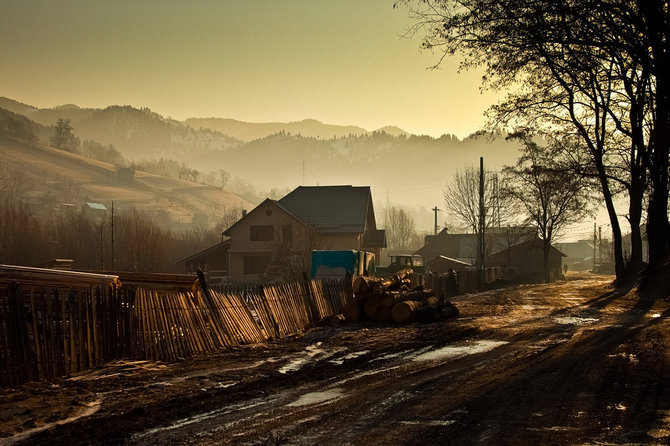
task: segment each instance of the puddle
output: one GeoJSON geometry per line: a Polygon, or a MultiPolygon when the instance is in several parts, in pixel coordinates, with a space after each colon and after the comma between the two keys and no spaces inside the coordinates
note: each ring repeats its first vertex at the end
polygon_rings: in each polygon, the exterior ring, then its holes
{"type": "Polygon", "coordinates": [[[364,355],[370,352],[369,350],[363,350],[365,351],[354,352],[336,359],[333,359],[327,362],[337,365],[341,365],[342,364],[347,360],[354,359],[364,355]]]}
{"type": "Polygon", "coordinates": [[[423,420],[421,421],[400,421],[399,424],[412,425],[417,425],[438,426],[447,426],[451,425],[456,422],[452,420],[423,420]]]}
{"type": "Polygon", "coordinates": [[[412,353],[407,354],[404,358],[411,359],[420,356],[425,353],[428,352],[433,349],[433,345],[429,345],[429,346],[423,348],[415,351],[409,351],[412,353]]]}
{"type": "Polygon", "coordinates": [[[568,316],[564,317],[557,317],[553,319],[557,324],[564,325],[583,325],[593,323],[598,321],[599,319],[595,318],[585,317],[575,317],[568,316]]]}
{"type": "Polygon", "coordinates": [[[479,341],[469,342],[458,345],[450,345],[423,353],[413,358],[414,361],[419,361],[438,360],[450,358],[455,358],[489,351],[507,343],[506,341],[480,340],[479,341]]]}
{"type": "Polygon", "coordinates": [[[343,390],[340,388],[334,388],[334,389],[318,392],[314,392],[301,395],[297,400],[293,402],[287,405],[291,407],[296,407],[308,405],[321,403],[341,398],[343,394],[343,390]]]}
{"type": "Polygon", "coordinates": [[[376,358],[371,359],[370,362],[380,361],[384,360],[391,359],[407,355],[412,350],[405,350],[398,352],[394,353],[390,353],[376,358]]]}
{"type": "Polygon", "coordinates": [[[661,316],[661,314],[659,313],[655,313],[651,315],[651,318],[660,318],[661,316]]]}
{"type": "Polygon", "coordinates": [[[198,423],[237,411],[248,409],[274,402],[275,398],[264,398],[262,399],[257,399],[228,406],[208,412],[203,413],[195,416],[182,419],[175,422],[167,426],[157,427],[135,434],[132,438],[137,439],[153,435],[159,432],[172,430],[181,428],[189,425],[198,423]]]}
{"type": "Polygon", "coordinates": [[[531,431],[535,431],[539,432],[546,431],[561,432],[574,431],[579,429],[578,427],[570,426],[551,426],[547,427],[543,427],[535,428],[527,427],[526,429],[531,431]]]}
{"type": "Polygon", "coordinates": [[[382,373],[397,369],[401,367],[400,365],[374,370],[366,371],[358,373],[354,376],[340,380],[332,384],[339,385],[368,376],[376,375],[382,373]]]}
{"type": "Polygon", "coordinates": [[[239,381],[229,381],[227,382],[219,382],[216,386],[216,388],[220,388],[221,389],[231,387],[239,383],[239,381]]]}
{"type": "Polygon", "coordinates": [[[63,425],[73,422],[82,418],[90,416],[97,412],[102,404],[102,400],[98,398],[98,400],[85,404],[86,407],[78,415],[70,417],[66,419],[50,423],[18,433],[11,437],[0,439],[1,444],[9,445],[24,441],[35,434],[49,429],[56,426],[63,425]]]}
{"type": "Polygon", "coordinates": [[[301,368],[306,364],[312,361],[317,361],[326,359],[345,350],[345,347],[339,347],[330,351],[326,351],[320,348],[322,342],[318,342],[307,347],[305,352],[299,354],[287,364],[281,367],[278,371],[283,374],[299,370],[301,368]]]}

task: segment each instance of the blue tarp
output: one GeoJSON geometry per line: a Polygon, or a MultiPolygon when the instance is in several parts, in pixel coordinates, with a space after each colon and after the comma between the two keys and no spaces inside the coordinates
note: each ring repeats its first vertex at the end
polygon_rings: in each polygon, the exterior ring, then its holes
{"type": "Polygon", "coordinates": [[[371,268],[374,270],[374,261],[373,263],[374,254],[363,251],[349,250],[312,250],[311,269],[311,277],[343,277],[347,272],[353,275],[362,275],[366,269],[371,268]]]}

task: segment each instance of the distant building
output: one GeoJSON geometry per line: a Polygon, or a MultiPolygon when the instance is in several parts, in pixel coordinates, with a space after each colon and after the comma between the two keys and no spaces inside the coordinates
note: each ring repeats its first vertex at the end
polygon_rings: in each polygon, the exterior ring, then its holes
{"type": "MultiPolygon", "coordinates": [[[[429,262],[437,256],[443,256],[473,265],[477,262],[477,254],[478,234],[451,234],[444,229],[436,235],[426,235],[424,241],[424,246],[415,253],[422,256],[425,262],[429,262]]],[[[526,241],[533,240],[538,236],[535,227],[522,227],[492,228],[486,231],[485,235],[486,243],[486,253],[496,252],[526,241]]]]}
{"type": "Polygon", "coordinates": [[[202,270],[209,281],[215,284],[227,280],[228,272],[228,253],[231,242],[230,240],[225,240],[213,246],[192,255],[177,262],[180,273],[195,273],[199,267],[202,270]]]}
{"type": "Polygon", "coordinates": [[[357,250],[373,252],[378,258],[381,248],[385,247],[385,230],[377,230],[370,187],[338,186],[300,186],[279,200],[266,199],[223,233],[230,238],[229,261],[229,277],[234,282],[258,282],[270,275],[280,276],[284,273],[310,270],[309,259],[312,250],[357,250]]]}
{"type": "Polygon", "coordinates": [[[107,212],[107,208],[104,204],[100,203],[90,202],[85,202],[82,208],[82,213],[87,216],[96,219],[101,219],[105,216],[107,212]]]}
{"type": "Polygon", "coordinates": [[[454,259],[444,256],[440,255],[435,257],[426,263],[426,270],[430,272],[435,274],[439,274],[448,273],[450,269],[452,269],[457,272],[462,271],[472,266],[471,264],[454,259]]]}
{"type": "Polygon", "coordinates": [[[579,240],[575,242],[567,242],[555,243],[555,247],[566,255],[563,259],[563,264],[567,266],[569,271],[587,270],[591,270],[593,267],[594,245],[592,240],[579,240]]]}
{"type": "MultiPolygon", "coordinates": [[[[515,281],[521,283],[538,283],[544,281],[544,266],[543,242],[538,238],[530,241],[526,241],[490,255],[487,259],[487,266],[495,267],[512,268],[515,270],[515,281]]],[[[557,281],[563,277],[562,268],[562,259],[566,255],[552,246],[549,253],[549,278],[550,282],[557,281]]]]}

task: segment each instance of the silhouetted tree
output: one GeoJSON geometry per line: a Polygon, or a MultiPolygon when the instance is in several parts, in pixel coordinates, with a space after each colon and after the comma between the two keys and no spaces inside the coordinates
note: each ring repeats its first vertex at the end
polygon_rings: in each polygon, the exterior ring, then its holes
{"type": "Polygon", "coordinates": [[[504,195],[521,203],[530,222],[536,226],[543,243],[543,260],[544,278],[547,283],[550,279],[549,268],[549,256],[552,242],[562,229],[587,215],[589,198],[587,184],[578,176],[571,173],[568,166],[561,162],[563,148],[557,145],[541,146],[524,136],[518,136],[522,143],[522,155],[515,166],[504,167],[505,181],[504,195]]]}
{"type": "Polygon", "coordinates": [[[71,151],[75,151],[78,144],[78,140],[72,132],[73,128],[69,119],[59,118],[55,126],[55,134],[51,141],[53,146],[59,149],[71,151]]]}
{"type": "MultiPolygon", "coordinates": [[[[640,169],[647,170],[652,185],[648,209],[648,233],[650,241],[650,263],[657,263],[668,257],[670,237],[668,229],[668,156],[670,145],[670,69],[670,9],[663,0],[589,0],[581,2],[546,0],[523,2],[508,0],[428,0],[419,2],[413,12],[417,20],[414,32],[422,28],[427,32],[423,47],[442,50],[442,58],[458,52],[466,56],[464,67],[482,66],[486,68],[486,85],[493,88],[518,87],[526,88],[520,95],[512,94],[508,103],[522,111],[530,98],[539,98],[531,102],[551,115],[555,110],[557,119],[574,127],[574,133],[582,137],[592,157],[592,164],[600,180],[613,231],[615,251],[620,244],[616,212],[611,204],[610,168],[605,150],[612,139],[627,138],[629,142],[619,147],[633,147],[625,156],[631,173],[622,177],[631,189],[631,224],[635,226],[637,207],[647,181],[640,169]]],[[[623,273],[620,264],[617,269],[618,279],[623,273]]]]}
{"type": "MultiPolygon", "coordinates": [[[[479,169],[473,166],[467,166],[457,172],[443,190],[443,194],[447,216],[456,221],[457,225],[476,234],[479,233],[480,214],[479,209],[479,196],[480,174],[479,169]]],[[[485,229],[502,226],[511,222],[515,213],[511,203],[504,202],[500,194],[500,186],[497,174],[489,171],[484,171],[484,191],[485,229]]]]}

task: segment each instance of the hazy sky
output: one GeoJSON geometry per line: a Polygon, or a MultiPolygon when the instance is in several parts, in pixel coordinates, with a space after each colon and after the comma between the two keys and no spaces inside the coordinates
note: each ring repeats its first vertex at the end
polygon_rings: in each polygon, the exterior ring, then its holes
{"type": "Polygon", "coordinates": [[[457,73],[457,60],[448,60],[439,71],[426,69],[437,61],[438,55],[419,51],[420,39],[400,38],[410,24],[407,9],[393,9],[393,0],[113,0],[0,0],[0,59],[2,66],[0,94],[41,108],[71,103],[86,107],[102,107],[115,104],[148,108],[179,120],[191,117],[224,117],[256,122],[300,120],[311,117],[327,123],[360,125],[370,130],[392,124],[414,133],[437,136],[448,132],[463,137],[480,128],[483,122],[482,112],[495,101],[493,94],[479,94],[479,74],[473,72],[457,73]]]}

